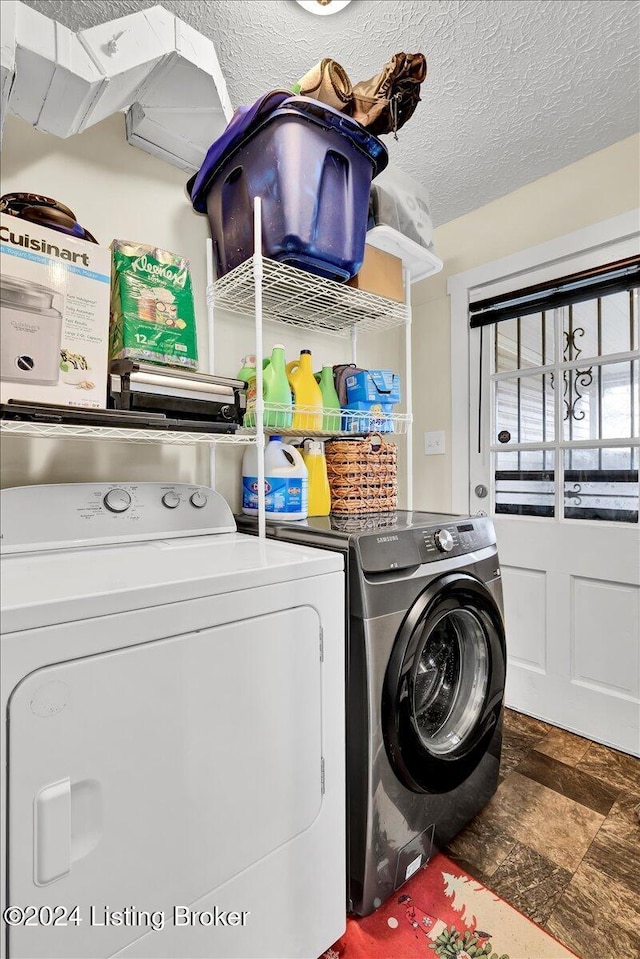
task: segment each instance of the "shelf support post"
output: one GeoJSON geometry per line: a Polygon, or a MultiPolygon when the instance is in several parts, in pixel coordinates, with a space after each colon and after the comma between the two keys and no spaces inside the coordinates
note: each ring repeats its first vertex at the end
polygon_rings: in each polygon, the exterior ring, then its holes
{"type": "Polygon", "coordinates": [[[351,362],[355,365],[357,365],[357,330],[356,325],[357,324],[353,323],[350,328],[351,354],[351,362]]]}
{"type": "Polygon", "coordinates": [[[265,539],[266,533],[265,502],[265,479],[264,456],[265,441],[264,432],[264,406],[262,358],[263,354],[263,306],[262,301],[263,283],[261,198],[254,197],[254,245],[253,266],[255,293],[255,337],[256,359],[256,427],[258,506],[258,536],[265,539]]]}
{"type": "Polygon", "coordinates": [[[403,268],[403,280],[406,311],[405,328],[405,388],[406,394],[405,407],[409,418],[407,430],[406,451],[406,504],[409,511],[413,510],[413,439],[412,416],[412,319],[410,270],[403,268]]]}
{"type": "MultiPolygon", "coordinates": [[[[215,303],[213,257],[213,249],[212,238],[207,238],[206,243],[206,292],[208,331],[208,370],[210,375],[214,375],[215,349],[214,334],[215,324],[215,303]]],[[[216,478],[216,464],[215,445],[211,444],[209,453],[210,487],[215,490],[216,478]]]]}

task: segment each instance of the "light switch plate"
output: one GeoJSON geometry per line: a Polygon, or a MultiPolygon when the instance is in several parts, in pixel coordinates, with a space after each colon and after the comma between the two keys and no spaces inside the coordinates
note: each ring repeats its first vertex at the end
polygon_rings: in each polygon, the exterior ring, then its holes
{"type": "Polygon", "coordinates": [[[432,431],[424,433],[425,449],[425,455],[445,454],[445,431],[432,431]]]}

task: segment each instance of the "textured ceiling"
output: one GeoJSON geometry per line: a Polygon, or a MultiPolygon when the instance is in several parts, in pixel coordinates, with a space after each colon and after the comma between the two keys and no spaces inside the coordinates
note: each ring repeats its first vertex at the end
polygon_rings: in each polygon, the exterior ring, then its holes
{"type": "MultiPolygon", "coordinates": [[[[331,56],[343,65],[354,83],[373,75],[393,53],[423,51],[430,70],[422,92],[422,102],[396,142],[385,137],[393,161],[430,188],[435,223],[446,222],[639,130],[640,72],[638,62],[640,2],[631,0],[354,0],[344,11],[330,17],[313,17],[292,0],[166,0],[161,4],[214,41],[233,104],[248,103],[268,89],[288,86],[322,57],[331,56]]],[[[74,29],[83,29],[153,5],[152,0],[27,0],[28,5],[74,29]]]]}

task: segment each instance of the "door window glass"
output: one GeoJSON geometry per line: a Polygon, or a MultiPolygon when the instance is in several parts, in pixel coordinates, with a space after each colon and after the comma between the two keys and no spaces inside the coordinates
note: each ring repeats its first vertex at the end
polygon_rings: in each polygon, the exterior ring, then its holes
{"type": "Polygon", "coordinates": [[[554,436],[554,401],[553,378],[547,374],[500,379],[496,385],[496,434],[499,442],[534,443],[544,442],[554,436]]]}
{"type": "Polygon", "coordinates": [[[639,495],[638,474],[638,447],[598,449],[600,448],[564,450],[564,518],[583,520],[604,520],[622,522],[638,522],[639,495]]]}
{"type": "Polygon", "coordinates": [[[554,353],[553,320],[553,313],[540,313],[505,321],[499,324],[495,341],[495,364],[496,372],[514,371],[543,366],[553,362],[554,353]]]}
{"type": "Polygon", "coordinates": [[[562,311],[563,333],[563,350],[567,360],[594,358],[633,351],[638,345],[638,319],[633,306],[633,293],[619,292],[602,298],[589,300],[570,306],[562,311]]]}
{"type": "Polygon", "coordinates": [[[625,362],[621,363],[595,364],[578,369],[564,370],[563,427],[564,440],[596,440],[638,436],[639,417],[638,402],[638,362],[625,362]]]}
{"type": "Polygon", "coordinates": [[[495,324],[493,328],[493,363],[492,452],[495,512],[580,520],[638,523],[638,451],[640,432],[638,337],[638,289],[495,324]]]}
{"type": "Polygon", "coordinates": [[[553,450],[527,450],[496,453],[495,486],[495,513],[508,514],[553,517],[555,512],[555,454],[553,450]]]}
{"type": "Polygon", "coordinates": [[[413,683],[413,712],[417,730],[424,746],[432,754],[441,756],[456,751],[474,729],[482,711],[487,688],[489,655],[485,629],[475,613],[465,609],[457,609],[444,614],[426,635],[416,666],[413,683]]]}

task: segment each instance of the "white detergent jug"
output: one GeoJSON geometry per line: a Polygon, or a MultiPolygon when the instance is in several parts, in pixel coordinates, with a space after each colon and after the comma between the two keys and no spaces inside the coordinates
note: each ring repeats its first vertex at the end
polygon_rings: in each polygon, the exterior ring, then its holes
{"type": "MultiPolygon", "coordinates": [[[[292,520],[306,519],[308,510],[308,471],[300,452],[294,447],[283,442],[279,436],[272,436],[265,450],[265,513],[267,519],[292,520]]],[[[242,512],[249,515],[258,515],[257,448],[253,444],[248,446],[243,457],[242,474],[242,512]]]]}

